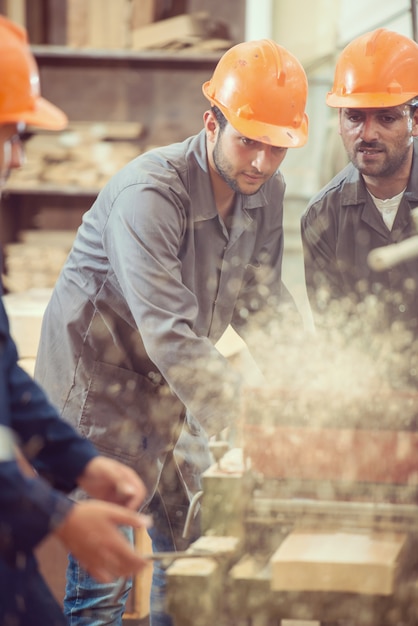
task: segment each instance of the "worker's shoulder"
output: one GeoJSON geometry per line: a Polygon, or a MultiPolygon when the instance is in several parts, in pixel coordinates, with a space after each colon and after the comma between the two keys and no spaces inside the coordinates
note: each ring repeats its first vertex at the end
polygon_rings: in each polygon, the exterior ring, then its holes
{"type": "Polygon", "coordinates": [[[178,143],[174,143],[164,146],[151,148],[141,153],[126,164],[108,180],[100,192],[98,199],[98,207],[108,207],[107,211],[116,206],[120,207],[122,202],[128,197],[133,198],[144,192],[153,192],[170,197],[177,195],[182,201],[186,201],[190,191],[191,181],[198,178],[200,180],[205,177],[206,158],[201,157],[197,137],[195,136],[178,143]]]}
{"type": "Polygon", "coordinates": [[[172,144],[165,147],[156,147],[143,152],[123,166],[119,171],[114,174],[104,187],[104,193],[113,196],[118,196],[122,191],[135,188],[139,189],[157,186],[160,188],[176,185],[176,180],[180,183],[187,175],[188,167],[186,154],[187,148],[181,144],[172,144]]]}
{"type": "Polygon", "coordinates": [[[132,162],[135,169],[149,172],[158,171],[162,169],[176,170],[180,168],[186,167],[188,154],[190,147],[191,138],[182,142],[174,143],[165,146],[155,147],[147,150],[141,154],[132,162]]]}
{"type": "Polygon", "coordinates": [[[311,198],[308,203],[305,214],[313,210],[318,211],[323,207],[329,205],[331,200],[332,207],[341,203],[344,192],[344,187],[347,182],[355,182],[358,177],[358,172],[351,163],[347,165],[313,196],[311,198]],[[338,197],[339,201],[335,202],[338,197]]]}
{"type": "Polygon", "coordinates": [[[198,168],[200,163],[201,169],[204,169],[206,162],[206,154],[205,147],[199,139],[199,135],[187,138],[183,141],[163,146],[152,147],[139,155],[124,167],[122,178],[126,175],[134,182],[146,181],[155,177],[161,182],[165,180],[170,180],[173,178],[187,176],[198,168]]]}

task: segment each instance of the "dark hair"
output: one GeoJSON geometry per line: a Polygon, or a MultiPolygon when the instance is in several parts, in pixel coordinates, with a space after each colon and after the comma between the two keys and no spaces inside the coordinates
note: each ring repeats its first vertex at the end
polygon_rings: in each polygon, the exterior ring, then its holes
{"type": "Polygon", "coordinates": [[[219,125],[220,131],[222,132],[226,126],[228,122],[226,118],[222,112],[217,106],[214,105],[210,107],[219,125]]]}

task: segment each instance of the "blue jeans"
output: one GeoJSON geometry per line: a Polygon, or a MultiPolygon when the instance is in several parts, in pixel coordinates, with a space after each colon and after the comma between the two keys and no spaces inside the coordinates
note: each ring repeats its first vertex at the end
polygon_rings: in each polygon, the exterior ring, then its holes
{"type": "MultiPolygon", "coordinates": [[[[70,554],[68,558],[67,578],[64,602],[64,612],[68,619],[69,626],[122,626],[122,619],[127,598],[132,585],[132,580],[122,578],[110,583],[100,583],[90,576],[70,554]]],[[[121,528],[125,535],[133,542],[133,533],[132,528],[121,528]]]]}
{"type": "MultiPolygon", "coordinates": [[[[69,626],[122,626],[122,619],[128,594],[133,584],[130,579],[121,579],[109,584],[99,583],[80,568],[79,564],[70,556],[67,571],[67,583],[64,610],[69,619],[69,626]]],[[[191,526],[189,539],[183,539],[182,535],[189,506],[189,502],[177,473],[176,465],[171,455],[167,457],[160,479],[159,488],[150,503],[147,512],[152,515],[153,525],[149,532],[152,542],[153,552],[164,552],[184,549],[200,535],[199,515],[191,526]]],[[[150,626],[173,626],[173,621],[165,610],[166,584],[166,574],[159,562],[154,562],[150,599],[150,626]]],[[[133,542],[133,529],[122,528],[127,537],[133,542]]]]}
{"type": "MultiPolygon", "coordinates": [[[[173,626],[173,622],[171,618],[165,611],[166,585],[166,578],[165,569],[163,569],[158,561],[155,561],[153,565],[153,572],[150,599],[150,626],[173,626]]],[[[152,548],[153,552],[170,552],[175,549],[174,544],[172,539],[164,535],[153,527],[147,531],[152,541],[152,548]]]]}
{"type": "MultiPolygon", "coordinates": [[[[122,619],[125,608],[127,597],[132,586],[132,579],[120,579],[111,583],[99,583],[80,567],[79,563],[69,554],[69,562],[67,570],[67,577],[66,592],[64,600],[64,611],[70,626],[122,626],[122,619]]],[[[172,626],[173,622],[170,617],[165,611],[165,601],[166,579],[165,571],[158,562],[154,563],[150,601],[150,626],[172,626]]],[[[163,533],[151,527],[149,533],[152,540],[153,552],[170,551],[174,549],[173,541],[163,533]]],[[[124,533],[133,541],[133,534],[132,529],[123,528],[124,533]]]]}

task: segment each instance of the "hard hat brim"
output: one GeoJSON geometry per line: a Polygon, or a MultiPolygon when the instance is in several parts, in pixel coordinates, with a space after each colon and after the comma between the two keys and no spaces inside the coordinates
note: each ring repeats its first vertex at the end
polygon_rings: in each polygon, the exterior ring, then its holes
{"type": "Polygon", "coordinates": [[[246,119],[236,115],[215,99],[209,95],[208,89],[209,81],[203,85],[202,90],[206,98],[210,101],[212,106],[218,107],[222,112],[227,120],[237,132],[250,139],[278,147],[290,148],[301,147],[306,144],[308,137],[308,117],[306,113],[303,116],[300,126],[296,128],[291,126],[287,127],[269,124],[250,119],[246,119]]]}
{"type": "Polygon", "coordinates": [[[277,126],[252,120],[248,120],[239,117],[228,111],[225,116],[236,131],[248,138],[257,141],[276,147],[291,148],[301,147],[306,144],[308,136],[308,116],[304,114],[301,124],[298,128],[291,127],[277,126]]]}
{"type": "Polygon", "coordinates": [[[68,118],[64,112],[43,97],[37,97],[34,108],[30,110],[18,111],[2,115],[0,114],[0,123],[3,124],[13,122],[24,122],[29,126],[33,126],[50,130],[63,130],[68,124],[68,118]]]}
{"type": "Polygon", "coordinates": [[[418,94],[410,93],[363,93],[357,93],[341,95],[338,95],[332,92],[329,92],[326,97],[326,104],[331,107],[336,108],[388,108],[398,106],[406,103],[414,98],[418,94]]]}

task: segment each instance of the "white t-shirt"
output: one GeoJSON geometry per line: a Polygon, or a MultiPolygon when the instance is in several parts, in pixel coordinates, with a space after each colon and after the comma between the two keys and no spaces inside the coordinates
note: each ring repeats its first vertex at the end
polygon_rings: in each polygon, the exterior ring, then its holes
{"type": "Polygon", "coordinates": [[[381,214],[385,223],[389,230],[392,230],[393,225],[400,202],[403,194],[406,188],[404,188],[400,193],[393,197],[384,200],[377,198],[369,192],[377,208],[381,214]]]}

